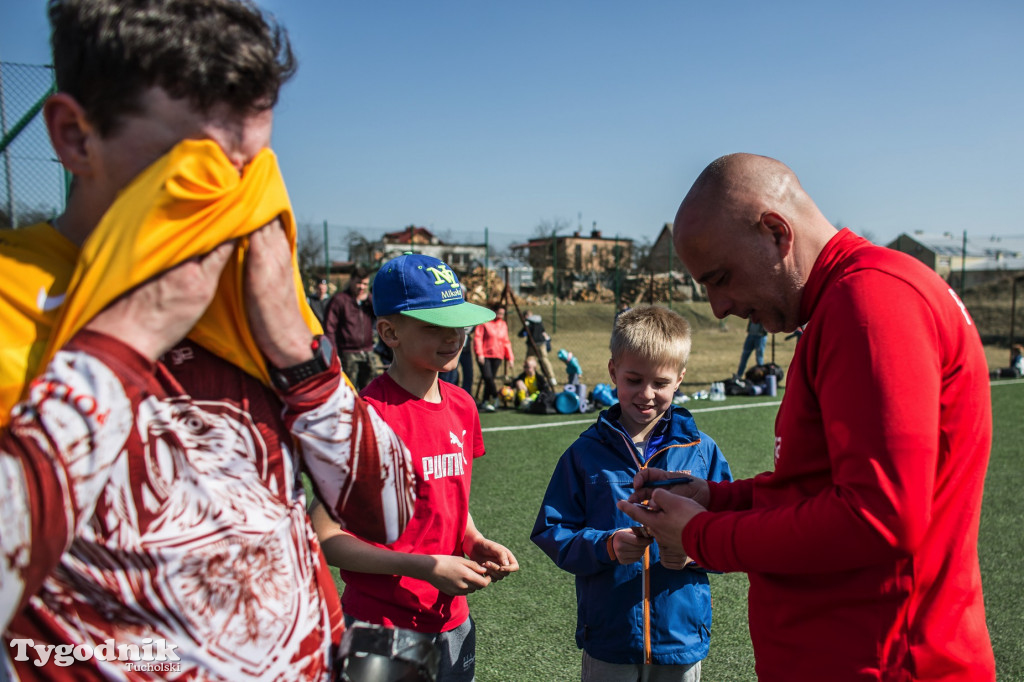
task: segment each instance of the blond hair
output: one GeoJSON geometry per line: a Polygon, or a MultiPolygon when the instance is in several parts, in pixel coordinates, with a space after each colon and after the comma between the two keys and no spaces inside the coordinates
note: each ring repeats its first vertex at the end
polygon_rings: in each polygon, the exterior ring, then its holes
{"type": "Polygon", "coordinates": [[[681,372],[685,367],[691,348],[690,326],[686,319],[673,311],[661,306],[645,305],[632,308],[620,314],[616,319],[610,342],[610,349],[613,361],[618,360],[623,353],[630,353],[645,360],[659,365],[666,364],[677,365],[681,372]]]}

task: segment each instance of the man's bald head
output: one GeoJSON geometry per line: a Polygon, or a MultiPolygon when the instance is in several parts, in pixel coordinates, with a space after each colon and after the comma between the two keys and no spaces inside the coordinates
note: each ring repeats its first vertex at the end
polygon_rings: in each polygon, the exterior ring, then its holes
{"type": "Polygon", "coordinates": [[[751,154],[731,154],[714,160],[698,177],[679,207],[673,230],[674,247],[690,273],[707,288],[716,315],[752,316],[774,331],[796,326],[801,288],[818,254],[835,231],[804,190],[793,171],[778,160],[751,154]]]}
{"type": "Polygon", "coordinates": [[[807,196],[793,171],[786,165],[772,158],[750,154],[738,153],[718,158],[706,167],[696,180],[680,206],[678,217],[708,217],[710,212],[740,220],[750,220],[750,224],[756,223],[758,216],[765,210],[777,210],[796,203],[807,196]]]}

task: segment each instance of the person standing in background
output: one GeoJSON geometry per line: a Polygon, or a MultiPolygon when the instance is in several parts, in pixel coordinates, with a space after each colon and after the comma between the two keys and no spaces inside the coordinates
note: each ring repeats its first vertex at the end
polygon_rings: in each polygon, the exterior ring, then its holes
{"type": "Polygon", "coordinates": [[[468,393],[472,395],[473,391],[474,370],[473,343],[469,340],[473,338],[475,331],[475,327],[467,327],[467,340],[460,355],[459,364],[461,372],[461,387],[468,393]]]}
{"type": "Polygon", "coordinates": [[[335,294],[328,303],[324,330],[326,335],[334,340],[343,370],[357,390],[362,390],[377,375],[373,355],[374,331],[374,318],[371,294],[369,290],[370,276],[366,269],[358,265],[353,271],[346,289],[335,294]]]}
{"type": "Polygon", "coordinates": [[[328,292],[328,281],[325,279],[320,279],[316,286],[316,292],[312,295],[307,297],[307,302],[314,314],[323,326],[326,320],[326,308],[331,298],[328,292]]]}
{"type": "Polygon", "coordinates": [[[543,374],[547,379],[552,388],[556,388],[558,383],[552,366],[548,356],[551,346],[551,338],[544,328],[542,317],[527,309],[524,315],[525,324],[518,336],[526,338],[526,355],[532,355],[536,357],[543,374]]]}
{"type": "Polygon", "coordinates": [[[504,306],[497,305],[493,307],[496,315],[495,319],[476,326],[474,331],[473,346],[481,371],[484,384],[484,394],[479,406],[482,411],[496,412],[499,396],[495,380],[503,361],[507,361],[510,365],[514,365],[514,355],[505,318],[506,310],[504,306]]]}
{"type": "Polygon", "coordinates": [[[737,372],[735,377],[742,380],[748,360],[752,352],[755,353],[755,360],[757,365],[763,365],[767,338],[767,332],[762,324],[748,319],[747,328],[747,334],[745,339],[737,372]]]}

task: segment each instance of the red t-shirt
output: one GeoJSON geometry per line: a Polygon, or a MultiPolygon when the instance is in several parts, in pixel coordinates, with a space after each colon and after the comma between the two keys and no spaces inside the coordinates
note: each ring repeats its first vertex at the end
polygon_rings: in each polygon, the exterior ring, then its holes
{"type": "MultiPolygon", "coordinates": [[[[473,459],[485,453],[477,408],[468,392],[440,381],[441,403],[433,403],[417,398],[398,385],[389,375],[383,374],[368,385],[361,395],[395,431],[410,450],[417,479],[415,512],[404,533],[388,548],[405,553],[463,555],[462,545],[467,522],[473,459]]],[[[340,571],[345,584],[342,602],[345,613],[360,620],[427,633],[443,632],[459,627],[469,615],[467,598],[447,596],[425,581],[407,577],[340,571]]]]}
{"type": "Polygon", "coordinates": [[[991,409],[986,360],[976,327],[954,291],[919,261],[843,230],[826,245],[810,274],[802,299],[801,320],[808,322],[787,374],[785,394],[776,419],[775,470],[745,481],[712,484],[711,512],[697,515],[682,533],[687,553],[709,569],[748,572],[750,629],[759,680],[910,680],[987,681],[995,678],[994,658],[986,626],[977,548],[981,501],[992,436],[991,409]]]}

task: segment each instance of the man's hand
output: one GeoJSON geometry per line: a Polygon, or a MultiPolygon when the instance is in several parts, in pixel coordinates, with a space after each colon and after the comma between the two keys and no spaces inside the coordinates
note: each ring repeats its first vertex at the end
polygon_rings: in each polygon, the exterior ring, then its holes
{"type": "Polygon", "coordinates": [[[611,536],[611,542],[613,551],[616,559],[620,564],[625,565],[639,561],[643,557],[647,547],[653,542],[653,537],[642,538],[638,536],[630,529],[620,529],[611,536]]]}
{"type": "Polygon", "coordinates": [[[466,595],[488,586],[491,582],[487,569],[471,559],[449,555],[433,555],[429,558],[433,561],[429,573],[423,578],[443,593],[450,596],[461,596],[466,595]]]}
{"type": "Polygon", "coordinates": [[[692,478],[690,483],[678,484],[665,489],[674,494],[691,498],[703,507],[707,507],[710,501],[710,491],[706,480],[695,478],[685,472],[669,471],[653,468],[646,468],[641,470],[633,477],[634,493],[628,498],[628,502],[643,502],[651,498],[652,494],[656,488],[646,487],[649,482],[682,477],[692,478]]]}
{"type": "MultiPolygon", "coordinates": [[[[678,564],[680,555],[686,556],[682,544],[682,531],[692,518],[706,509],[692,499],[663,490],[655,489],[651,495],[649,507],[638,505],[626,500],[618,500],[617,507],[626,515],[645,526],[654,536],[662,553],[668,553],[671,563],[678,564]]],[[[679,567],[667,565],[663,560],[662,564],[669,568],[679,567]]]]}
{"type": "Polygon", "coordinates": [[[117,338],[150,360],[155,361],[187,335],[202,316],[213,299],[223,270],[235,247],[235,241],[222,244],[209,253],[191,259],[137,286],[114,301],[88,323],[84,328],[117,338]]]}
{"type": "Polygon", "coordinates": [[[498,543],[481,536],[474,541],[468,541],[464,543],[464,551],[469,558],[478,563],[485,569],[490,580],[495,581],[501,580],[509,574],[519,570],[518,562],[510,550],[498,543]]]}
{"type": "Polygon", "coordinates": [[[685,551],[681,552],[671,548],[661,547],[659,544],[659,562],[666,568],[673,570],[682,570],[690,561],[689,557],[685,554],[685,551]]]}
{"type": "Polygon", "coordinates": [[[250,235],[244,275],[245,302],[251,331],[258,346],[270,364],[279,368],[289,367],[312,359],[312,335],[299,309],[297,293],[295,289],[291,250],[281,220],[275,219],[250,235]]]}

